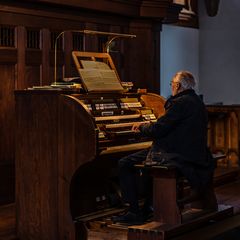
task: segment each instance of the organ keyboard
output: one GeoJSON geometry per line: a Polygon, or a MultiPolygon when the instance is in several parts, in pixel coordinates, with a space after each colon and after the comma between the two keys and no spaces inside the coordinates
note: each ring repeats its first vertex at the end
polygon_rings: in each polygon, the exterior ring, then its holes
{"type": "Polygon", "coordinates": [[[134,123],[149,124],[156,121],[157,119],[151,107],[147,106],[143,99],[141,99],[141,94],[133,93],[116,94],[114,98],[112,94],[98,95],[88,95],[88,98],[84,95],[77,95],[71,96],[71,99],[79,102],[86,110],[92,118],[96,128],[98,145],[98,153],[104,152],[102,154],[111,153],[115,150],[123,152],[123,149],[131,149],[133,145],[139,149],[143,149],[150,146],[151,142],[150,140],[139,136],[140,135],[131,130],[134,123]],[[130,148],[127,144],[131,144],[130,148]]]}

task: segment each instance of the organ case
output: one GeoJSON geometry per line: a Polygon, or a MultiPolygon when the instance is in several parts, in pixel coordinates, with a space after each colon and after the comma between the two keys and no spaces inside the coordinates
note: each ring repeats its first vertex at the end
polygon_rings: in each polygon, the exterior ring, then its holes
{"type": "Polygon", "coordinates": [[[86,239],[87,232],[84,226],[84,219],[92,218],[100,213],[112,214],[122,210],[118,208],[117,163],[119,158],[138,150],[148,148],[152,142],[135,134],[131,130],[132,123],[136,121],[145,122],[156,121],[156,117],[162,114],[165,100],[160,96],[148,93],[83,93],[60,90],[22,90],[16,92],[17,137],[16,144],[16,199],[18,236],[22,239],[30,240],[37,239],[60,239],[65,240],[86,239]]]}

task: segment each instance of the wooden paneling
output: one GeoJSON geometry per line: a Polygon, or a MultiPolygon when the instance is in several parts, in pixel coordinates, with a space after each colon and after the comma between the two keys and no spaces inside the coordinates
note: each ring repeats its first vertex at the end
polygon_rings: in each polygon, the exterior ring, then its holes
{"type": "Polygon", "coordinates": [[[240,144],[239,140],[240,132],[240,106],[219,106],[208,106],[209,119],[208,142],[212,152],[215,153],[222,153],[226,154],[227,158],[218,162],[218,164],[227,167],[239,167],[239,158],[240,144]]]}
{"type": "Polygon", "coordinates": [[[70,208],[70,201],[74,202],[73,196],[71,196],[71,181],[76,170],[80,166],[94,159],[96,152],[96,137],[95,128],[91,116],[75,101],[71,97],[60,95],[59,91],[38,92],[36,91],[21,91],[16,94],[17,131],[16,138],[18,143],[16,146],[16,204],[18,220],[17,225],[19,239],[31,240],[36,239],[47,240],[58,239],[75,240],[75,231],[70,208]]]}
{"type": "Polygon", "coordinates": [[[156,28],[151,21],[135,21],[130,23],[129,32],[137,35],[137,38],[130,41],[127,47],[125,59],[126,79],[127,81],[131,81],[135,84],[136,88],[146,88],[151,92],[160,93],[160,61],[158,52],[160,48],[160,27],[156,28]]]}
{"type": "Polygon", "coordinates": [[[0,64],[15,64],[17,61],[17,50],[13,48],[0,48],[0,64]]]}
{"type": "Polygon", "coordinates": [[[38,65],[38,66],[42,64],[42,52],[39,50],[29,50],[29,49],[25,51],[25,63],[26,65],[30,65],[34,66],[38,65]]]}
{"type": "Polygon", "coordinates": [[[14,151],[15,147],[14,138],[15,123],[14,112],[14,94],[13,94],[15,87],[15,69],[14,65],[0,65],[0,71],[1,75],[0,82],[0,139],[0,198],[0,204],[8,203],[9,202],[14,201],[14,155],[14,151]]]}
{"type": "Polygon", "coordinates": [[[72,74],[71,70],[72,56],[73,45],[72,34],[71,32],[67,32],[66,34],[65,32],[64,39],[64,44],[65,56],[64,61],[65,65],[64,70],[64,77],[69,77],[73,76],[70,74],[72,74]]]}
{"type": "Polygon", "coordinates": [[[39,98],[38,95],[34,96],[29,95],[24,98],[17,97],[17,104],[16,108],[17,114],[17,128],[18,130],[16,135],[18,143],[16,146],[16,155],[20,161],[16,161],[16,175],[17,179],[24,179],[25,182],[17,181],[16,186],[16,201],[21,207],[17,206],[17,214],[22,217],[18,227],[20,236],[24,235],[29,237],[23,239],[33,239],[32,236],[37,236],[41,239],[58,239],[57,232],[57,221],[50,223],[46,219],[56,219],[58,206],[55,204],[58,192],[56,188],[57,184],[56,164],[57,158],[57,146],[56,141],[58,128],[56,123],[57,105],[55,95],[51,96],[48,94],[43,96],[43,98],[39,98]],[[48,233],[49,238],[45,238],[44,233],[48,233]],[[31,225],[32,225],[31,230],[25,227],[31,225]],[[23,148],[19,146],[29,146],[25,148],[23,148]],[[18,196],[26,196],[24,197],[18,198],[18,196]],[[36,206],[33,208],[30,206],[36,206]]]}
{"type": "Polygon", "coordinates": [[[8,204],[9,203],[14,202],[15,198],[15,168],[14,163],[5,162],[1,162],[0,165],[0,174],[1,178],[0,187],[0,205],[8,204]]]}
{"type": "Polygon", "coordinates": [[[40,67],[38,66],[26,66],[25,71],[25,80],[27,84],[28,87],[37,86],[41,85],[40,78],[40,67]]]}
{"type": "Polygon", "coordinates": [[[13,204],[8,204],[10,205],[2,206],[0,208],[0,239],[9,240],[17,240],[16,233],[16,222],[15,205],[13,204]]]}
{"type": "MultiPolygon", "coordinates": [[[[173,4],[173,0],[127,0],[129,1],[123,0],[100,0],[84,1],[70,0],[66,1],[56,0],[41,0],[37,3],[44,3],[60,5],[88,9],[94,11],[104,11],[110,13],[119,14],[124,16],[137,17],[150,17],[163,18],[167,17],[169,9],[173,17],[174,13],[174,10],[182,6],[181,5],[173,4]]],[[[28,2],[33,2],[32,0],[28,2]]]]}
{"type": "Polygon", "coordinates": [[[1,155],[0,163],[3,162],[14,162],[14,135],[13,137],[14,129],[14,96],[13,92],[15,88],[15,70],[14,65],[0,65],[0,71],[1,75],[0,80],[0,109],[1,107],[0,116],[0,157],[1,155]]]}
{"type": "Polygon", "coordinates": [[[26,36],[25,28],[22,26],[17,26],[16,29],[17,35],[16,33],[17,39],[17,44],[18,58],[16,67],[17,71],[17,82],[16,80],[17,85],[17,89],[22,89],[27,87],[27,85],[25,81],[25,56],[26,36]]]}
{"type": "Polygon", "coordinates": [[[50,78],[50,53],[49,55],[50,49],[50,32],[49,30],[44,28],[43,30],[42,28],[42,55],[41,72],[41,77],[40,81],[41,85],[48,85],[51,83],[50,78]]]}

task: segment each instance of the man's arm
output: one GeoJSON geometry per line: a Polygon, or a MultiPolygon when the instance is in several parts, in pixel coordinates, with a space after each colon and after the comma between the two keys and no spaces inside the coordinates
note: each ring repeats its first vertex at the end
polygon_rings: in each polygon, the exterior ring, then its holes
{"type": "Polygon", "coordinates": [[[146,124],[142,124],[137,126],[136,125],[134,130],[140,131],[144,136],[146,136],[154,138],[159,138],[164,136],[168,134],[168,132],[172,130],[174,127],[178,125],[185,116],[186,115],[184,105],[180,102],[175,102],[172,107],[169,108],[167,112],[163,116],[158,119],[156,123],[146,124]]]}

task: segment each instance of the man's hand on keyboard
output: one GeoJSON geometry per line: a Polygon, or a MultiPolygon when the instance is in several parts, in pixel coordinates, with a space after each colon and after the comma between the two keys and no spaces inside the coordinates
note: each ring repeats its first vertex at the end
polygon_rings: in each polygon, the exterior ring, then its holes
{"type": "Polygon", "coordinates": [[[131,130],[135,132],[139,132],[140,130],[139,129],[140,125],[144,124],[143,123],[135,122],[137,123],[133,123],[132,128],[131,130]]]}

